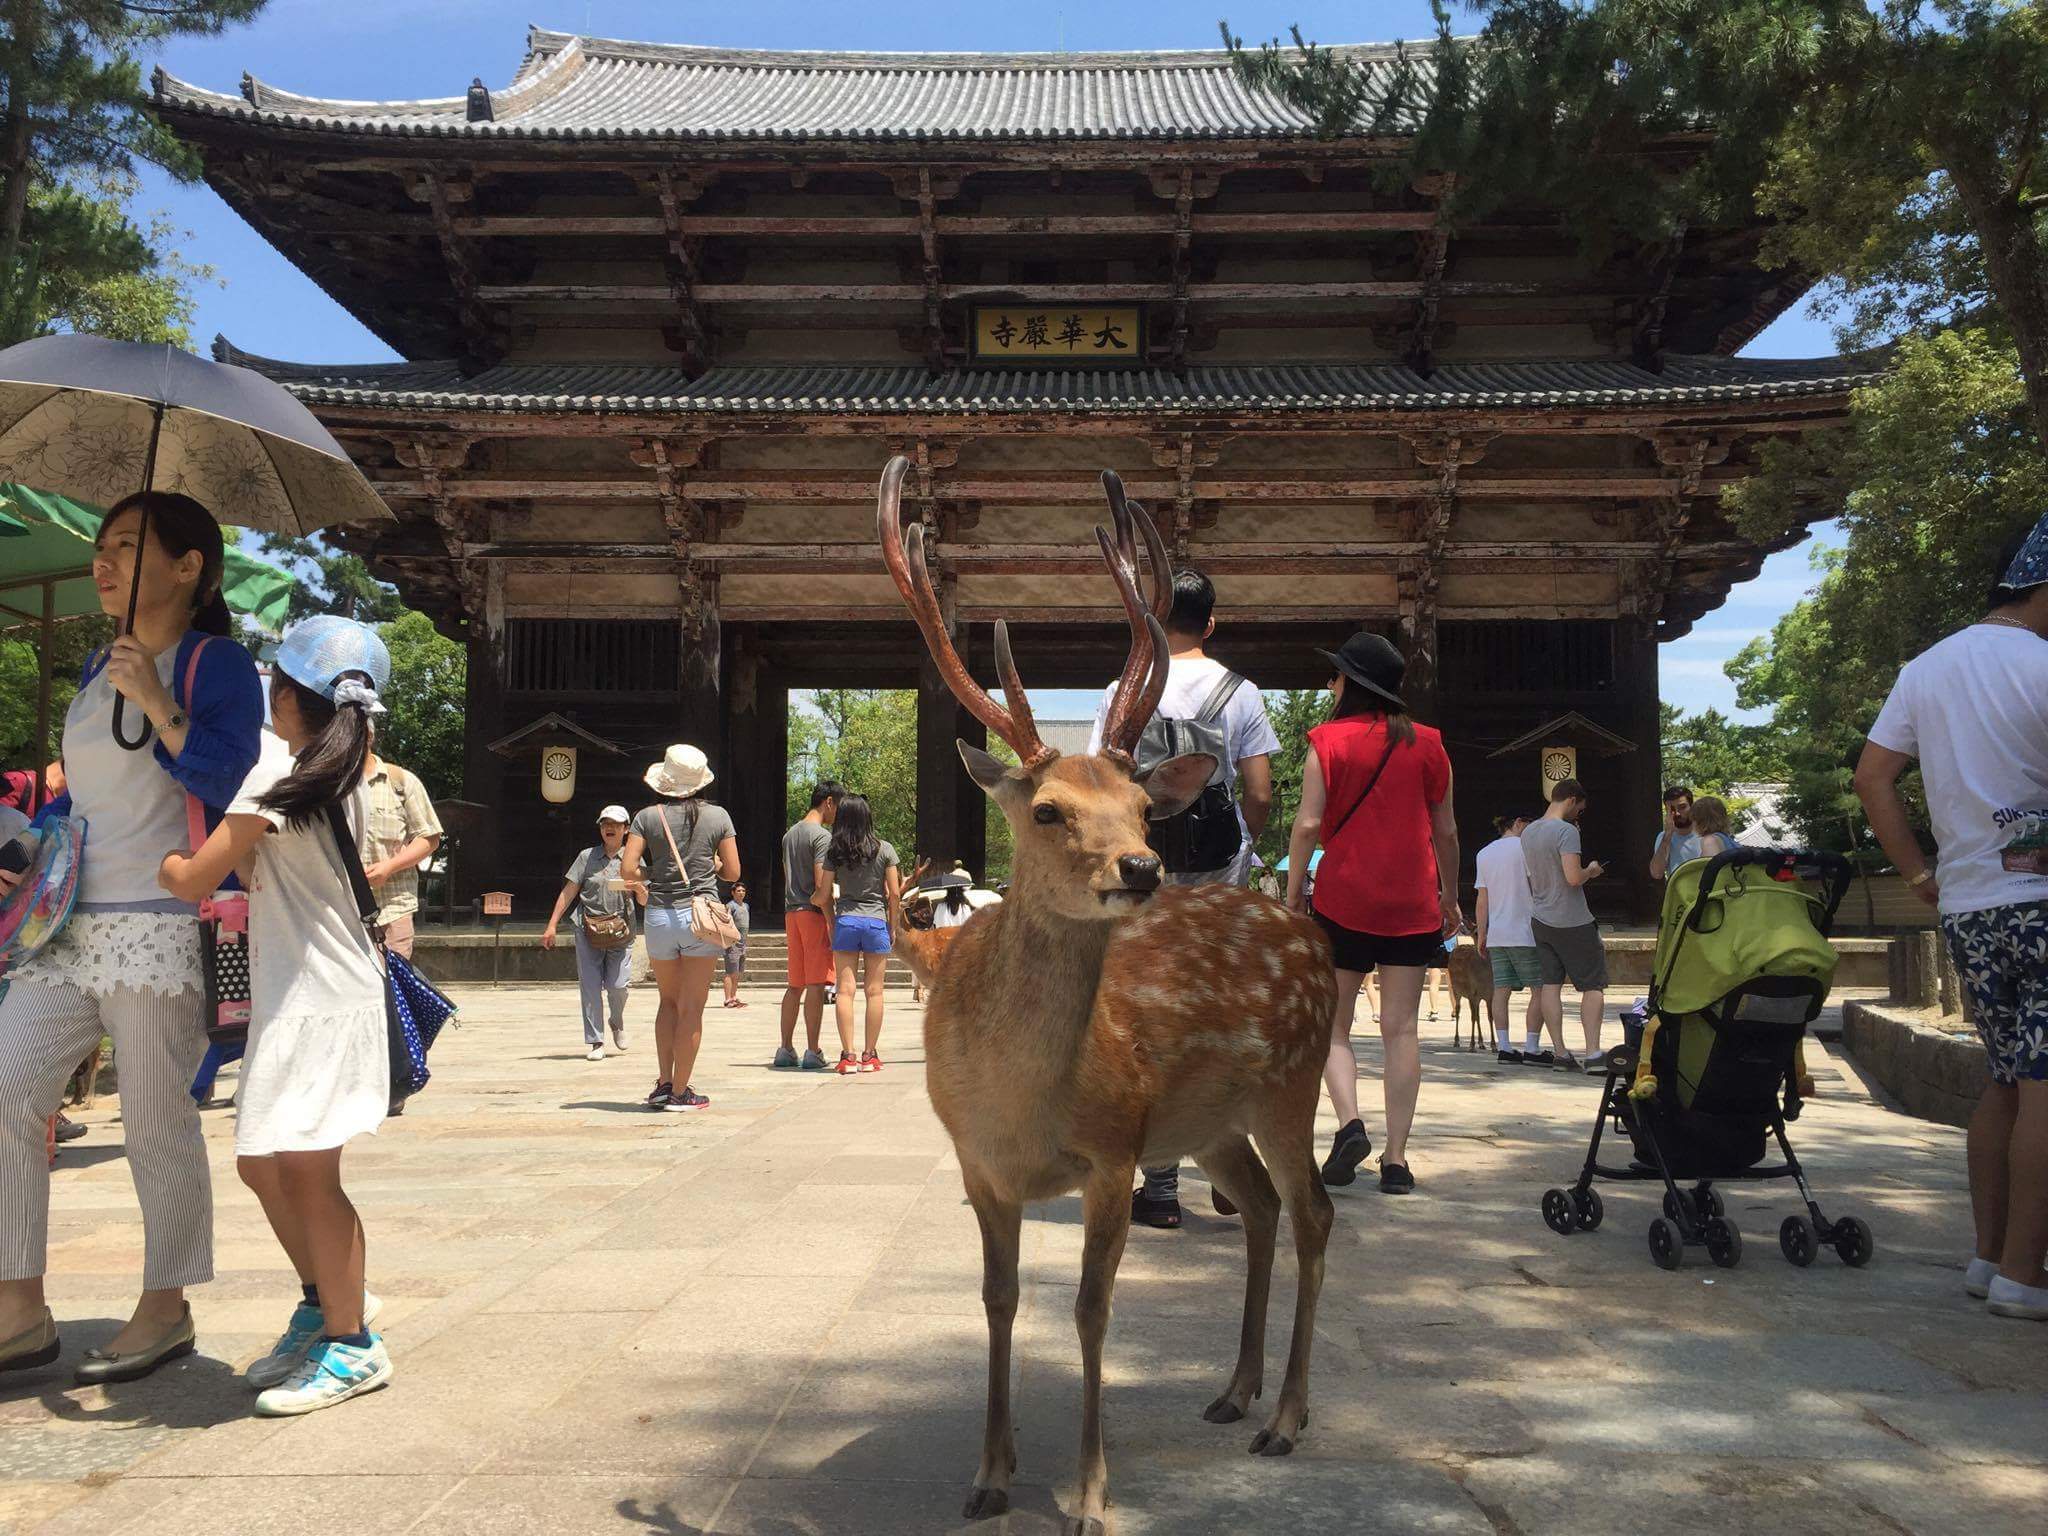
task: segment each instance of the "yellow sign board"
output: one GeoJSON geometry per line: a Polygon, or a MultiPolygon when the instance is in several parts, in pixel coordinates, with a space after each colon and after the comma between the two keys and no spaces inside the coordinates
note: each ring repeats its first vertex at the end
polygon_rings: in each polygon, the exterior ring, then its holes
{"type": "Polygon", "coordinates": [[[1139,364],[1143,363],[1142,312],[1138,307],[1092,307],[991,305],[974,308],[971,357],[975,363],[1061,367],[1139,364]]]}

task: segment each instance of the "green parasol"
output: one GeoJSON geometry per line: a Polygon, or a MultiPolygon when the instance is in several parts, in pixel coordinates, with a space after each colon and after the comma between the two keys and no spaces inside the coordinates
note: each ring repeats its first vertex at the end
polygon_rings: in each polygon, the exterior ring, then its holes
{"type": "MultiPolygon", "coordinates": [[[[103,612],[91,575],[92,549],[105,512],[69,498],[0,481],[0,629],[43,621],[46,611],[55,621],[103,612]],[[49,608],[39,589],[51,587],[49,608]]],[[[289,573],[247,556],[230,542],[225,551],[222,595],[231,610],[247,615],[272,634],[281,630],[296,582],[289,573]]]]}

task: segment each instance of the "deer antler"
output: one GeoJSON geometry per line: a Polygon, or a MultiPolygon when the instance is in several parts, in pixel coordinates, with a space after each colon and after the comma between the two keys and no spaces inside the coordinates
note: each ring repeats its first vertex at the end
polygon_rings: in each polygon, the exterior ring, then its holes
{"type": "Polygon", "coordinates": [[[1101,476],[1110,507],[1115,535],[1098,525],[1095,531],[1107,565],[1124,604],[1133,633],[1132,648],[1111,698],[1102,733],[1104,752],[1128,760],[1164,692],[1168,673],[1168,651],[1162,623],[1172,604],[1172,574],[1166,550],[1153,522],[1140,504],[1127,501],[1119,476],[1106,469],[1101,476]],[[1138,536],[1143,539],[1150,582],[1149,603],[1137,559],[1138,536]]]}
{"type": "Polygon", "coordinates": [[[902,484],[910,466],[907,458],[897,454],[886,463],[878,488],[877,525],[884,561],[951,692],[962,705],[1015,751],[1025,769],[1035,768],[1058,754],[1041,741],[1014,660],[1004,622],[995,625],[995,652],[999,676],[1008,708],[999,705],[974,681],[949,637],[924,554],[922,524],[902,525],[900,510],[902,484]]]}

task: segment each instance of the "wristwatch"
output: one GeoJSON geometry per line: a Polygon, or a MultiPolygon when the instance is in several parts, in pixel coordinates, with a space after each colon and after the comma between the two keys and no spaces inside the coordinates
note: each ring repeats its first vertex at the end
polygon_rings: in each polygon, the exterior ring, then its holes
{"type": "Polygon", "coordinates": [[[161,725],[160,729],[167,731],[184,728],[189,722],[189,718],[183,709],[174,708],[173,712],[161,725]]]}
{"type": "Polygon", "coordinates": [[[1931,866],[1922,869],[1919,873],[1907,879],[1906,884],[1909,889],[1917,888],[1927,883],[1934,878],[1934,871],[1931,866]]]}

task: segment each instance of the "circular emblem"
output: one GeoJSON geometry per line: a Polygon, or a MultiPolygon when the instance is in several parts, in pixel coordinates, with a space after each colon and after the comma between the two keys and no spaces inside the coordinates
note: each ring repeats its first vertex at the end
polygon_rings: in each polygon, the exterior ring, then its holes
{"type": "Polygon", "coordinates": [[[574,772],[574,759],[567,751],[556,750],[546,753],[543,760],[543,773],[546,778],[558,782],[568,779],[574,772]]]}
{"type": "Polygon", "coordinates": [[[1542,773],[1546,782],[1555,783],[1560,782],[1569,777],[1573,770],[1572,755],[1563,749],[1549,749],[1542,755],[1542,773]]]}

